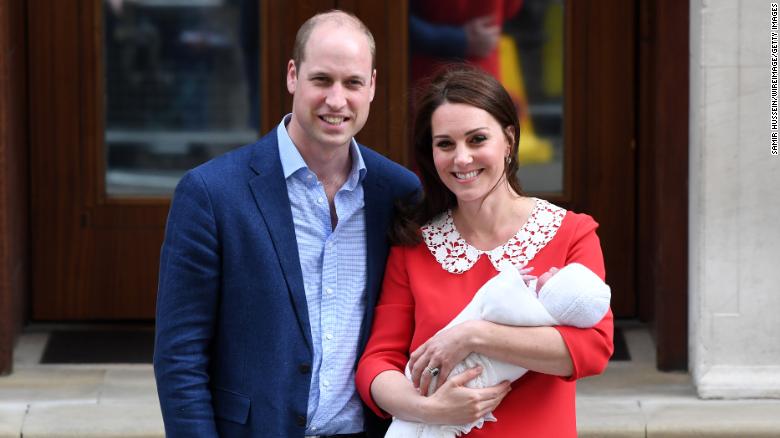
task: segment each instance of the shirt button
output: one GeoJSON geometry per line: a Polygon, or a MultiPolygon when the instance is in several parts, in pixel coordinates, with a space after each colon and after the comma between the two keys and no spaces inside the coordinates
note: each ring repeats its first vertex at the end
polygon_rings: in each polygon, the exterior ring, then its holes
{"type": "Polygon", "coordinates": [[[331,340],[333,337],[333,335],[329,333],[327,334],[325,335],[327,336],[325,336],[327,340],[331,340]]]}
{"type": "Polygon", "coordinates": [[[327,289],[326,287],[326,294],[330,295],[331,293],[332,295],[333,291],[332,289],[328,287],[327,289]]]}
{"type": "Polygon", "coordinates": [[[321,204],[323,203],[323,198],[321,197],[320,196],[317,200],[318,203],[321,204]]]}
{"type": "Polygon", "coordinates": [[[299,372],[302,374],[308,374],[311,370],[311,366],[308,364],[304,363],[299,365],[299,372]]]}
{"type": "Polygon", "coordinates": [[[329,385],[329,381],[328,380],[324,380],[323,382],[323,386],[326,387],[330,386],[329,385]]]}
{"type": "Polygon", "coordinates": [[[296,424],[301,427],[305,427],[306,425],[306,417],[302,415],[297,415],[296,420],[296,424]]]}

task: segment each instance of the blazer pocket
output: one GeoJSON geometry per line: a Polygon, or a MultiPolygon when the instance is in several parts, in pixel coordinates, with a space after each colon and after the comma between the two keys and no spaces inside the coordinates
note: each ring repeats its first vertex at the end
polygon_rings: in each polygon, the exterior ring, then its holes
{"type": "Polygon", "coordinates": [[[217,418],[241,424],[246,424],[250,409],[251,400],[248,396],[234,392],[217,388],[214,388],[212,392],[213,400],[214,413],[217,418]]]}

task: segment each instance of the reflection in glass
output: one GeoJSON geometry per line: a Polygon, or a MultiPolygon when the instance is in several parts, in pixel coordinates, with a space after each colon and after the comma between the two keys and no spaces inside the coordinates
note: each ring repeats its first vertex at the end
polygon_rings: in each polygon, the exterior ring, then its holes
{"type": "Polygon", "coordinates": [[[563,0],[527,0],[519,13],[505,24],[500,43],[502,66],[501,81],[520,103],[521,137],[519,152],[519,176],[526,191],[560,193],[563,189],[563,83],[564,36],[563,0]]]}
{"type": "Polygon", "coordinates": [[[564,51],[563,0],[493,0],[471,1],[431,0],[409,0],[410,75],[413,88],[442,63],[463,60],[478,66],[499,79],[517,103],[521,121],[521,132],[518,156],[520,166],[519,175],[526,192],[561,193],[563,189],[563,67],[564,51]]]}
{"type": "Polygon", "coordinates": [[[105,0],[104,7],[105,114],[106,188],[110,195],[169,195],[185,171],[215,156],[256,139],[259,121],[258,106],[258,21],[257,0],[105,0]]]}

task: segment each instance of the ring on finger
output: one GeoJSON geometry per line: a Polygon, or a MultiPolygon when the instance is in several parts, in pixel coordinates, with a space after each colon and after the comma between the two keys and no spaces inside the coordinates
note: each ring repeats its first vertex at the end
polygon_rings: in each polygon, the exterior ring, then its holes
{"type": "Polygon", "coordinates": [[[425,368],[425,371],[432,375],[430,376],[436,377],[440,373],[440,369],[437,367],[431,367],[429,366],[425,368]]]}

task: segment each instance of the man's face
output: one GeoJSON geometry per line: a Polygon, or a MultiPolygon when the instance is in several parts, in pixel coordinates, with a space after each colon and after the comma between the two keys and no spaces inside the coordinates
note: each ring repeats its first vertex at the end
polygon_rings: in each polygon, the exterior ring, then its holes
{"type": "Polygon", "coordinates": [[[362,129],[368,117],[370,104],[374,97],[376,72],[372,68],[372,59],[367,39],[363,33],[350,26],[325,22],[317,26],[311,33],[306,45],[304,59],[297,69],[292,60],[288,62],[287,79],[288,90],[293,96],[293,115],[287,130],[296,146],[305,150],[320,148],[332,149],[347,145],[352,137],[362,129]]]}

